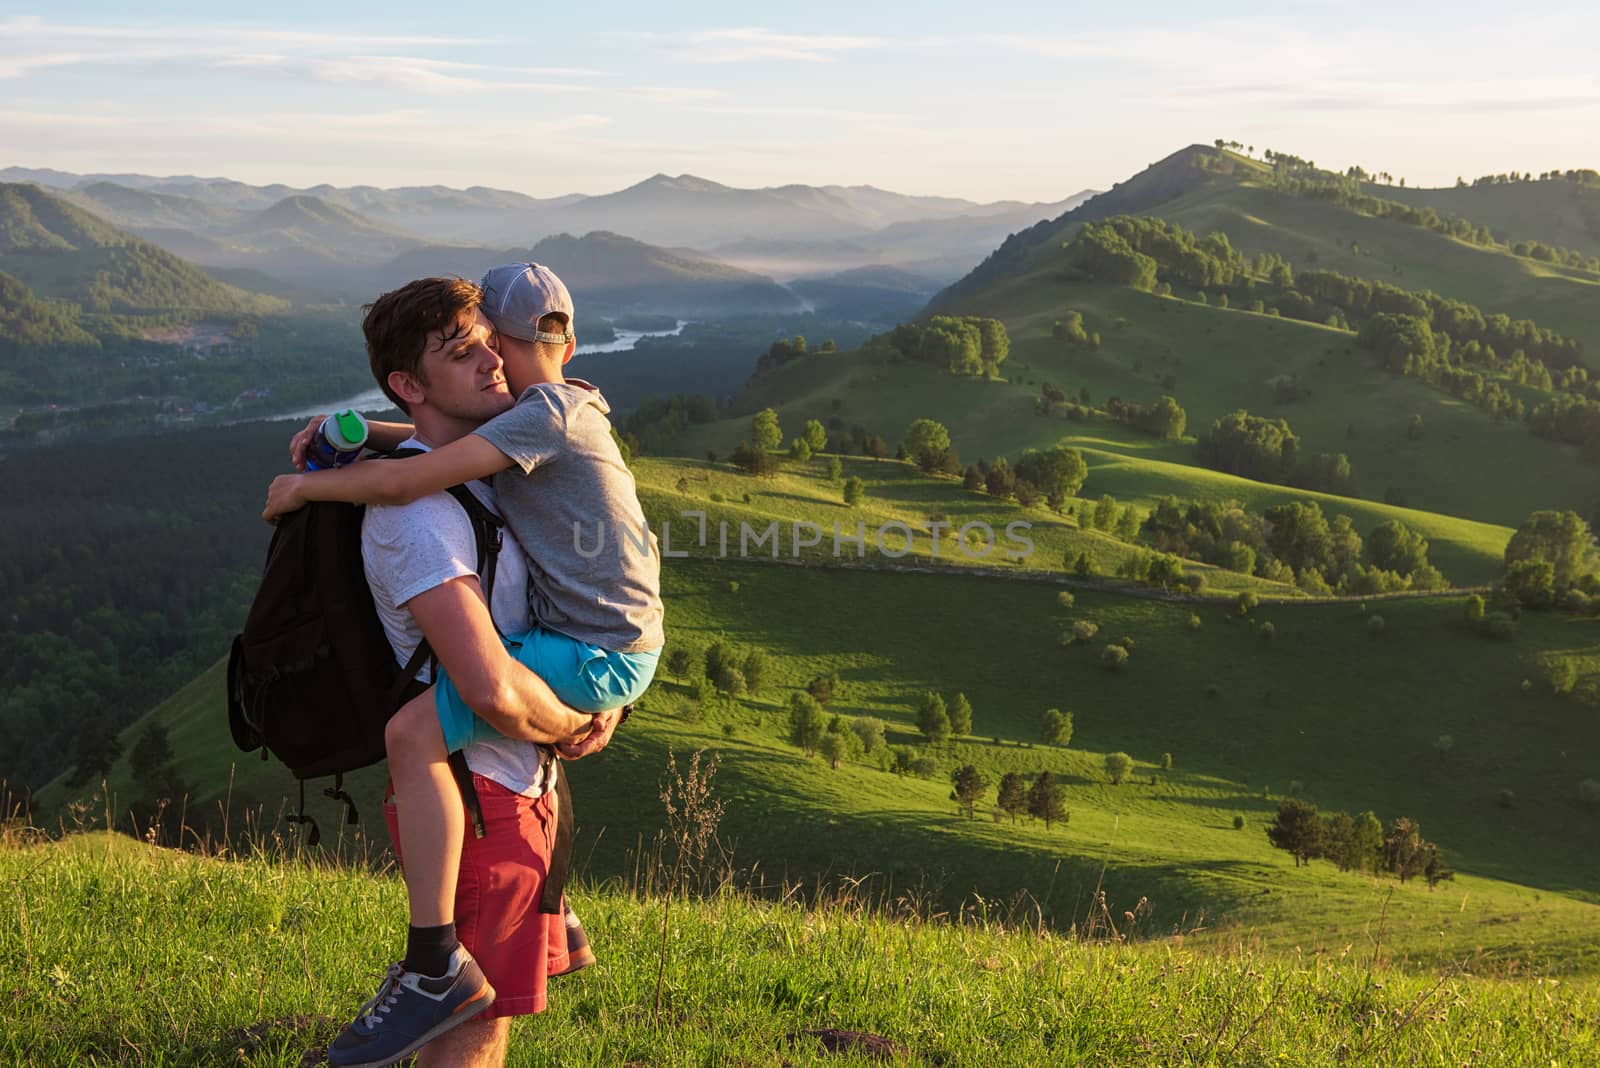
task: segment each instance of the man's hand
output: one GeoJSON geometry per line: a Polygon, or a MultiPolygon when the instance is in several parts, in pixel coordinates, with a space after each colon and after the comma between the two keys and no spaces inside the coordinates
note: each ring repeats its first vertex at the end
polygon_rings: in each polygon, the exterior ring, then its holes
{"type": "Polygon", "coordinates": [[[293,435],[290,440],[289,449],[290,460],[295,469],[302,472],[307,470],[306,460],[312,443],[327,415],[317,415],[312,417],[307,426],[293,435]]]}
{"type": "Polygon", "coordinates": [[[274,524],[284,515],[304,507],[307,502],[302,493],[303,475],[282,475],[275,478],[269,487],[268,498],[262,514],[263,521],[274,524]]]}
{"type": "Polygon", "coordinates": [[[557,744],[555,748],[562,758],[569,760],[576,760],[600,751],[606,747],[620,722],[622,717],[622,710],[618,708],[594,714],[590,728],[585,734],[557,744]]]}

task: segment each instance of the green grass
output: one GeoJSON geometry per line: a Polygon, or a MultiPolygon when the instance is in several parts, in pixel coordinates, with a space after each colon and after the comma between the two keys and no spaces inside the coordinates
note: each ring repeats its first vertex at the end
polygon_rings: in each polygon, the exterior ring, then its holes
{"type": "MultiPolygon", "coordinates": [[[[659,824],[656,788],[669,752],[713,747],[723,753],[724,833],[738,867],[765,885],[831,886],[862,875],[875,896],[918,895],[949,910],[973,899],[1035,902],[1044,922],[1063,931],[1081,920],[1101,878],[1118,910],[1148,897],[1150,931],[1193,930],[1201,943],[1250,936],[1272,952],[1339,951],[1384,925],[1395,959],[1428,966],[1470,957],[1480,969],[1600,974],[1600,949],[1589,935],[1600,922],[1600,818],[1576,802],[1577,781],[1599,775],[1600,721],[1592,691],[1600,681],[1600,622],[1530,614],[1515,642],[1486,642],[1461,625],[1459,596],[1379,603],[1387,628],[1375,638],[1358,604],[1286,603],[1257,611],[1277,629],[1270,643],[1219,604],[1199,606],[1200,629],[1188,626],[1194,608],[1081,590],[1070,612],[1056,605],[1057,585],[952,574],[883,574],[704,560],[670,562],[664,574],[670,648],[701,649],[716,636],[769,653],[769,678],[754,699],[717,699],[695,719],[685,684],[664,678],[604,757],[574,765],[582,866],[593,878],[628,874],[659,824]],[[915,742],[915,709],[925,691],[966,692],[976,710],[974,736],[932,750],[941,770],[932,781],[890,775],[862,763],[831,770],[787,745],[784,702],[814,674],[837,671],[844,685],[833,711],[884,718],[893,743],[915,742]],[[1415,817],[1462,875],[1437,890],[1335,872],[1323,862],[1297,870],[1262,831],[1294,781],[1323,807],[1415,817]],[[989,775],[1046,769],[1064,778],[1070,823],[1054,829],[989,820],[960,817],[949,800],[948,771],[970,761],[989,775]],[[1573,658],[1581,668],[1580,697],[1520,692],[1551,654],[1573,658]],[[1068,751],[1036,745],[1040,715],[1051,706],[1074,711],[1077,732],[1068,751]],[[1139,761],[1134,781],[1112,788],[1100,770],[1104,753],[1122,750],[1139,761]],[[1101,641],[1132,637],[1131,664],[1117,675],[1097,667],[1101,641]],[[1075,618],[1099,623],[1099,642],[1063,649],[1057,637],[1075,618]],[[1431,743],[1448,732],[1455,748],[1441,761],[1431,743]],[[1175,772],[1155,771],[1162,752],[1174,754],[1175,772]],[[1498,807],[1500,790],[1514,791],[1513,808],[1498,807]]],[[[227,741],[220,674],[212,674],[154,714],[172,725],[183,772],[202,789],[189,808],[194,823],[232,788],[235,829],[254,803],[271,822],[292,785],[280,767],[233,754],[227,741]]],[[[353,787],[373,829],[382,773],[360,775],[353,787]]],[[[312,793],[312,809],[331,841],[342,810],[312,793]]],[[[52,824],[66,794],[50,789],[38,810],[52,824]]],[[[111,776],[119,812],[132,787],[121,766],[111,776]]]]}
{"type": "MultiPolygon", "coordinates": [[[[512,1023],[511,1065],[870,1064],[864,1052],[826,1053],[814,1032],[831,1028],[882,1036],[912,1065],[1335,1065],[1583,1065],[1600,1052],[1595,982],[1482,978],[1469,971],[1417,976],[1389,968],[1382,947],[1365,941],[1345,952],[1268,956],[1245,944],[1215,952],[1172,939],[1144,944],[1093,943],[1012,926],[992,911],[956,924],[870,913],[839,899],[815,909],[760,903],[734,891],[675,905],[661,1018],[651,1011],[666,899],[611,887],[577,890],[576,902],[601,961],[589,971],[552,984],[548,1013],[512,1023]]],[[[47,844],[0,847],[0,875],[17,904],[0,915],[0,959],[6,960],[7,1026],[0,1035],[0,1060],[17,1065],[295,1066],[325,1042],[370,992],[377,973],[396,953],[403,896],[397,879],[267,856],[222,860],[183,855],[96,833],[47,844]]]]}

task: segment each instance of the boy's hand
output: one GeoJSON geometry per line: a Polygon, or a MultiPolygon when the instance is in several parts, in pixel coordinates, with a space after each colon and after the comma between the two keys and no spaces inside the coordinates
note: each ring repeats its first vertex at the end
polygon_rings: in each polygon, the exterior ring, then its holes
{"type": "Polygon", "coordinates": [[[293,435],[290,440],[289,451],[291,463],[299,471],[305,471],[307,467],[306,460],[311,445],[327,415],[317,415],[312,417],[307,426],[293,435]]]}
{"type": "Polygon", "coordinates": [[[283,515],[304,507],[307,502],[302,492],[303,475],[282,475],[275,478],[269,487],[266,505],[261,516],[266,522],[275,524],[283,515]]]}
{"type": "Polygon", "coordinates": [[[621,721],[623,711],[619,708],[601,712],[594,715],[589,731],[581,737],[559,743],[554,747],[563,759],[576,760],[600,751],[605,748],[621,721]]]}

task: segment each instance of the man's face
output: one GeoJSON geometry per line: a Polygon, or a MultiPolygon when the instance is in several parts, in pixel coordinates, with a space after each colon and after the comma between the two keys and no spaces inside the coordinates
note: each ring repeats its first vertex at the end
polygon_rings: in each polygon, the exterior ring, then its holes
{"type": "Polygon", "coordinates": [[[430,332],[422,357],[421,366],[425,402],[449,417],[481,423],[510,408],[514,401],[506,382],[501,358],[493,344],[494,330],[481,311],[475,310],[470,317],[448,329],[430,332]]]}

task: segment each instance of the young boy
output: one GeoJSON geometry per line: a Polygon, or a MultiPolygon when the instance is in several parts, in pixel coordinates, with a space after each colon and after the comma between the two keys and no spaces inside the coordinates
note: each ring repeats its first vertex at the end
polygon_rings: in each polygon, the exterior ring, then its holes
{"type": "MultiPolygon", "coordinates": [[[[264,517],[270,520],[316,499],[398,505],[457,484],[493,476],[503,518],[526,554],[534,630],[509,636],[513,656],[544,680],[561,700],[579,711],[598,712],[634,702],[651,681],[663,641],[657,542],[647,527],[632,478],[611,435],[607,404],[593,385],[561,375],[575,348],[572,299],[555,273],[534,263],[497,267],[484,277],[482,310],[498,333],[506,379],[519,398],[515,406],[468,435],[418,457],[277,478],[272,484],[264,517]]],[[[397,712],[386,736],[390,766],[420,767],[428,788],[402,799],[402,820],[439,828],[419,849],[409,834],[404,869],[415,917],[417,884],[427,886],[432,914],[453,916],[456,863],[465,831],[458,792],[447,755],[496,732],[471,711],[447,675],[440,674],[432,688],[397,712]]],[[[494,994],[463,947],[453,945],[437,991],[389,982],[349,1028],[351,1041],[334,1043],[361,1048],[360,1065],[390,1063],[487,1006],[494,994]]]]}

